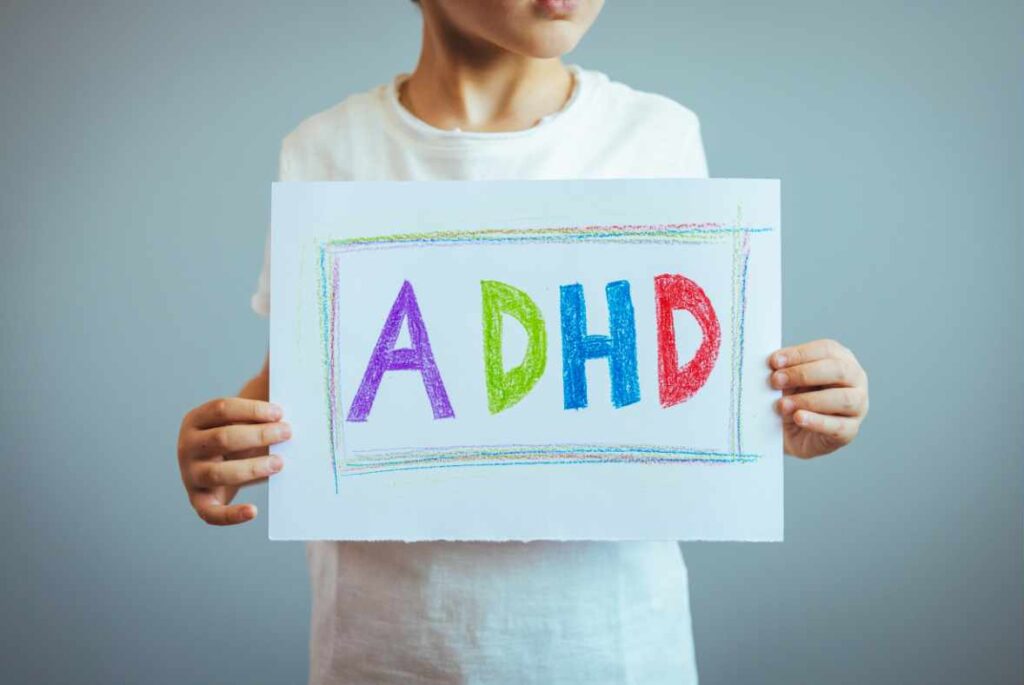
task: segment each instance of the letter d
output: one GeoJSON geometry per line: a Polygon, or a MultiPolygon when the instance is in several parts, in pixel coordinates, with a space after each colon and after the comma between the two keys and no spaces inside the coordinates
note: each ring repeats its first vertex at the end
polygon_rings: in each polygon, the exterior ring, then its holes
{"type": "Polygon", "coordinates": [[[505,283],[494,281],[481,281],[483,317],[484,357],[485,374],[489,409],[492,414],[498,413],[516,404],[533,388],[544,372],[546,365],[547,341],[545,324],[539,308],[526,293],[505,283]],[[517,366],[506,372],[503,366],[503,314],[508,314],[517,320],[524,329],[528,338],[526,353],[522,362],[517,366]]]}

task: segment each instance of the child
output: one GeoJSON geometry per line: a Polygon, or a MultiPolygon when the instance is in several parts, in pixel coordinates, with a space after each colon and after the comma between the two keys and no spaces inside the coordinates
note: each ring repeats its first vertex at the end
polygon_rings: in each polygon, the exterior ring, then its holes
{"type": "MultiPolygon", "coordinates": [[[[307,546],[313,592],[310,683],[400,682],[405,683],[695,683],[697,679],[690,623],[686,570],[676,542],[469,543],[315,542],[307,546]]],[[[705,177],[707,173],[698,120],[692,112],[664,97],[637,92],[600,74],[563,65],[559,57],[574,48],[599,13],[602,0],[422,0],[423,43],[416,71],[309,118],[283,141],[279,176],[286,181],[587,178],[604,177],[705,177]]],[[[193,507],[207,523],[232,526],[257,516],[253,504],[230,504],[241,486],[267,478],[284,467],[279,456],[267,456],[267,447],[291,437],[281,409],[268,403],[268,365],[233,398],[217,399],[193,409],[183,420],[178,448],[182,477],[193,507]]],[[[785,391],[778,408],[785,426],[785,451],[802,458],[826,454],[852,441],[867,410],[867,377],[849,351],[832,341],[818,341],[776,351],[770,359],[772,385],[785,391]]],[[[268,314],[269,271],[266,264],[252,306],[260,314],[268,314]]]]}

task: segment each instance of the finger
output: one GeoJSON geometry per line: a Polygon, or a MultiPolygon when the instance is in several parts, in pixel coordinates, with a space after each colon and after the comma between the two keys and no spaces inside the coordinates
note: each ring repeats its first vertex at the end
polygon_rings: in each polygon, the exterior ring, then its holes
{"type": "Polygon", "coordinates": [[[239,486],[262,480],[280,471],[283,466],[283,461],[278,455],[272,455],[268,457],[260,457],[241,460],[209,462],[194,462],[191,471],[191,479],[193,486],[201,488],[212,488],[220,486],[239,486]]]}
{"type": "Polygon", "coordinates": [[[799,409],[794,415],[794,422],[803,429],[826,436],[842,444],[846,444],[852,441],[858,432],[860,423],[859,419],[847,417],[825,415],[799,409]]]}
{"type": "Polygon", "coordinates": [[[788,389],[804,387],[825,386],[841,386],[852,387],[860,384],[860,368],[849,360],[836,358],[827,358],[820,360],[782,369],[774,372],[771,377],[771,385],[777,389],[788,389]]]}
{"type": "Polygon", "coordinates": [[[822,339],[798,345],[783,348],[773,353],[769,359],[770,366],[775,369],[779,369],[833,357],[840,358],[853,359],[852,353],[844,346],[832,339],[822,339]]]}
{"type": "Polygon", "coordinates": [[[192,495],[190,499],[195,510],[201,519],[211,525],[223,526],[240,524],[254,519],[258,513],[255,504],[244,504],[226,505],[222,503],[211,493],[199,492],[192,495]]]}
{"type": "Polygon", "coordinates": [[[866,404],[866,392],[861,388],[831,388],[821,390],[788,395],[780,399],[777,404],[780,412],[785,416],[799,409],[803,409],[822,414],[829,414],[845,416],[860,416],[865,412],[866,404]]]}
{"type": "Polygon", "coordinates": [[[232,397],[210,400],[192,411],[192,425],[198,428],[208,428],[241,422],[257,423],[279,421],[283,414],[282,409],[277,405],[264,401],[232,397]]]}
{"type": "Polygon", "coordinates": [[[193,458],[199,458],[223,455],[244,450],[267,446],[287,440],[291,437],[291,428],[286,422],[275,423],[230,425],[194,432],[189,436],[186,448],[187,453],[193,458]]]}
{"type": "Polygon", "coordinates": [[[268,456],[269,451],[267,447],[258,447],[254,448],[248,449],[222,455],[225,460],[233,460],[248,459],[254,457],[264,457],[268,456]]]}

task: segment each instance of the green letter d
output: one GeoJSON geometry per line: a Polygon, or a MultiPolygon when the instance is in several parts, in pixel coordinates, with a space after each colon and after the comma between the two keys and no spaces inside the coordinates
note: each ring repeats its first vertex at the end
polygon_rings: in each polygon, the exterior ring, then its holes
{"type": "Polygon", "coordinates": [[[545,323],[538,307],[526,293],[505,283],[494,281],[481,281],[483,312],[484,359],[489,411],[494,415],[516,404],[532,389],[545,370],[547,347],[545,323]],[[503,313],[512,316],[523,326],[528,338],[526,352],[522,363],[505,373],[503,366],[503,313]]]}

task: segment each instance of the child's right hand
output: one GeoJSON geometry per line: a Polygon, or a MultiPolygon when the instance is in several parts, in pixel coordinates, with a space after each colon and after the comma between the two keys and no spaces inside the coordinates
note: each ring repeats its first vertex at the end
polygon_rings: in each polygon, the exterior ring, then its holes
{"type": "Polygon", "coordinates": [[[232,525],[246,522],[256,517],[257,510],[254,504],[230,504],[241,486],[264,480],[282,469],[283,463],[278,455],[266,456],[270,445],[288,440],[292,434],[289,425],[281,421],[282,413],[280,407],[264,401],[231,397],[212,400],[193,409],[183,419],[179,435],[178,457],[181,476],[191,504],[201,518],[211,525],[232,525]]]}

